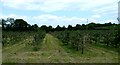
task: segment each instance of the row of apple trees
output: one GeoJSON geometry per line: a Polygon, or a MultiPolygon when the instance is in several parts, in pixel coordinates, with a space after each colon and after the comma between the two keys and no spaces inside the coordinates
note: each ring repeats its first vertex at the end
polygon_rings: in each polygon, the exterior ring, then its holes
{"type": "Polygon", "coordinates": [[[38,51],[40,48],[42,42],[45,37],[46,33],[47,32],[39,30],[34,36],[32,44],[33,48],[34,51],[38,51]]]}
{"type": "Polygon", "coordinates": [[[116,35],[117,37],[116,32],[116,30],[112,31],[114,30],[80,30],[74,31],[70,30],[67,30],[63,31],[57,31],[51,34],[56,37],[62,41],[64,45],[69,45],[74,48],[78,51],[80,50],[82,54],[84,53],[84,49],[88,48],[89,46],[89,44],[97,44],[102,45],[108,47],[113,47],[118,48],[120,45],[120,44],[115,42],[116,40],[116,35]]]}

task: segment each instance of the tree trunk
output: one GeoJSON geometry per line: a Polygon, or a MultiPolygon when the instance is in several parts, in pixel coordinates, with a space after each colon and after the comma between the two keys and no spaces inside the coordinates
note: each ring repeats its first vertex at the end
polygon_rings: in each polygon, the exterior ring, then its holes
{"type": "Polygon", "coordinates": [[[109,43],[107,41],[107,46],[109,46],[109,43]]]}
{"type": "Polygon", "coordinates": [[[77,52],[79,49],[77,45],[77,47],[77,52]]]}
{"type": "Polygon", "coordinates": [[[85,36],[84,36],[82,44],[82,49],[81,50],[83,55],[84,51],[84,47],[85,41],[85,36]]]}
{"type": "Polygon", "coordinates": [[[82,53],[83,55],[83,51],[84,51],[82,46],[82,53]]]}

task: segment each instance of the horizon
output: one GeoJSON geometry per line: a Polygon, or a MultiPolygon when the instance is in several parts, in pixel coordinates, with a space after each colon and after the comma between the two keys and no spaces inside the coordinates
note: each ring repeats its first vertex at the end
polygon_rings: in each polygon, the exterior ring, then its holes
{"type": "Polygon", "coordinates": [[[91,23],[91,22],[103,24],[104,23],[110,23],[108,22],[114,23],[118,23],[117,19],[118,17],[118,4],[119,0],[108,0],[110,1],[102,0],[97,0],[93,2],[90,0],[86,0],[82,1],[78,0],[51,0],[53,1],[45,0],[34,0],[36,1],[30,0],[25,0],[27,1],[21,0],[16,0],[18,1],[12,0],[1,0],[0,5],[1,8],[0,13],[0,18],[4,18],[3,19],[10,17],[11,18],[20,19],[24,19],[25,21],[31,25],[36,24],[40,27],[40,26],[45,25],[47,26],[51,25],[52,27],[56,27],[58,25],[62,27],[63,26],[67,27],[69,25],[75,26],[77,24],[85,24],[91,23]],[[88,19],[88,23],[87,23],[87,19],[88,19]]]}
{"type": "MultiPolygon", "coordinates": [[[[87,25],[92,23],[97,24],[110,24],[108,23],[115,24],[119,24],[117,23],[108,22],[106,23],[99,23],[91,22],[84,24],[85,23],[81,24],[75,24],[74,26],[72,25],[69,26],[76,27],[76,25],[82,25],[80,26],[84,25],[87,25]]],[[[11,21],[10,20],[11,18],[6,18],[7,19],[3,19],[6,21],[6,24],[10,24],[11,26],[11,21]]],[[[64,26],[65,25],[61,26],[58,24],[57,26],[56,24],[56,27],[51,26],[53,27],[51,28],[56,28],[58,26],[62,27],[66,27],[66,28],[70,25],[64,26]]],[[[42,25],[40,26],[37,24],[39,28],[40,27],[43,26],[47,26],[48,27],[52,25],[42,25]]],[[[33,26],[30,24],[26,21],[23,19],[21,20],[24,20],[26,22],[28,23],[26,24],[33,26]]],[[[0,23],[2,21],[3,17],[1,20],[0,18],[0,23]]],[[[16,20],[18,20],[13,18],[11,19],[14,19],[14,21],[15,23],[15,20],[16,20]]],[[[2,23],[0,25],[0,27],[2,27],[2,23]]],[[[37,23],[34,24],[32,25],[34,25],[37,23]]],[[[88,21],[88,20],[87,19],[87,21],[88,21]]]]}

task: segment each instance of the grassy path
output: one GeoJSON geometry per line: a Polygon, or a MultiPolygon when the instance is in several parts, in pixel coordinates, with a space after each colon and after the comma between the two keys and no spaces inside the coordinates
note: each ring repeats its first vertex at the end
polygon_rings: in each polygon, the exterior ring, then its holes
{"type": "Polygon", "coordinates": [[[17,44],[14,45],[10,47],[8,47],[4,49],[3,50],[3,62],[7,62],[16,63],[16,62],[21,63],[47,63],[45,62],[50,63],[104,63],[108,62],[113,63],[118,62],[117,57],[118,54],[115,52],[112,53],[108,52],[105,50],[101,48],[97,48],[93,46],[90,47],[88,52],[87,50],[84,55],[79,52],[72,52],[68,49],[65,47],[61,46],[62,42],[56,38],[49,34],[46,34],[46,35],[42,43],[41,44],[40,49],[39,51],[35,51],[27,50],[30,48],[26,47],[26,44],[31,43],[33,42],[31,42],[32,40],[32,36],[30,39],[30,37],[25,40],[22,41],[17,44]]]}
{"type": "Polygon", "coordinates": [[[41,49],[41,51],[45,51],[43,53],[43,55],[44,53],[43,58],[46,58],[46,61],[49,62],[56,62],[54,63],[64,62],[62,63],[67,62],[65,63],[71,62],[75,59],[71,57],[70,57],[66,51],[59,45],[60,41],[49,34],[47,34],[45,40],[41,49]]]}

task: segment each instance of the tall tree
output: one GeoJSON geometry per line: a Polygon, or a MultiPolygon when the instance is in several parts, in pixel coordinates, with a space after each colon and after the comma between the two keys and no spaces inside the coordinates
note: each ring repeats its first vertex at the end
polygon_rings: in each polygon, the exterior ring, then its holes
{"type": "Polygon", "coordinates": [[[45,30],[47,33],[47,26],[46,25],[42,25],[40,28],[41,30],[45,30]]]}
{"type": "Polygon", "coordinates": [[[52,29],[53,29],[51,25],[49,27],[48,25],[47,32],[52,31],[52,29]]]}
{"type": "Polygon", "coordinates": [[[60,31],[61,31],[61,28],[58,24],[56,28],[55,29],[55,30],[60,31]]]}
{"type": "Polygon", "coordinates": [[[14,23],[14,27],[17,31],[17,29],[22,30],[26,30],[27,28],[28,23],[22,19],[16,19],[14,23]]]}
{"type": "Polygon", "coordinates": [[[64,26],[63,25],[62,30],[66,30],[66,27],[64,26]]]}
{"type": "Polygon", "coordinates": [[[79,30],[81,26],[80,24],[77,24],[75,27],[76,30],[79,30]]]}
{"type": "Polygon", "coordinates": [[[5,19],[1,19],[2,25],[3,30],[6,26],[6,22],[7,22],[5,19]]]}
{"type": "Polygon", "coordinates": [[[94,29],[94,28],[96,24],[94,23],[90,23],[87,25],[88,29],[94,29]]]}
{"type": "Polygon", "coordinates": [[[38,29],[38,25],[37,24],[33,24],[35,25],[32,25],[32,29],[35,31],[39,30],[38,29]]]}
{"type": "Polygon", "coordinates": [[[11,26],[12,28],[15,21],[14,18],[7,18],[7,22],[9,22],[11,26]]]}
{"type": "Polygon", "coordinates": [[[72,25],[68,25],[68,30],[72,30],[73,29],[72,25]]]}

